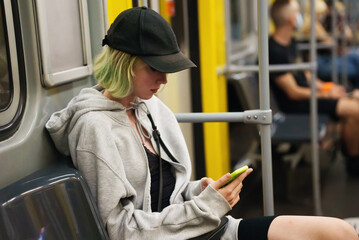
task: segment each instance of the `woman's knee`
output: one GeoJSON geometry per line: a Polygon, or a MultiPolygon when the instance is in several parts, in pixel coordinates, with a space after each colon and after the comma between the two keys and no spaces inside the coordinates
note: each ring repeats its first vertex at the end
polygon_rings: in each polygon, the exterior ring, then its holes
{"type": "Polygon", "coordinates": [[[299,216],[279,216],[274,220],[270,226],[268,233],[268,239],[271,240],[291,239],[292,240],[300,239],[331,240],[339,240],[343,239],[347,240],[358,239],[358,237],[354,229],[349,224],[342,220],[335,218],[321,217],[299,216]]]}
{"type": "Polygon", "coordinates": [[[349,240],[353,240],[358,239],[358,235],[353,227],[348,223],[343,220],[339,219],[333,219],[333,220],[335,223],[335,225],[332,225],[330,231],[331,229],[331,233],[329,233],[333,236],[327,236],[332,238],[329,239],[341,239],[345,240],[345,239],[349,240]]]}
{"type": "Polygon", "coordinates": [[[355,99],[347,98],[343,98],[339,99],[337,104],[336,111],[337,115],[340,117],[345,119],[345,121],[349,120],[353,120],[354,121],[357,123],[359,122],[359,91],[355,93],[355,99]]]}

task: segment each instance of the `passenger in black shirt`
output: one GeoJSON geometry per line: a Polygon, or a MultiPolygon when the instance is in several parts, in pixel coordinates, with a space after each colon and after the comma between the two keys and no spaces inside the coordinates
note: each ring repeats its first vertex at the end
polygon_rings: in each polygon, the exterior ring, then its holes
{"type": "MultiPolygon", "coordinates": [[[[303,71],[295,71],[293,72],[273,72],[270,74],[271,86],[276,99],[280,108],[283,112],[292,113],[309,113],[309,105],[310,107],[309,99],[298,99],[292,98],[287,94],[286,89],[283,89],[280,85],[276,84],[276,79],[284,75],[288,74],[293,76],[296,84],[300,87],[305,88],[309,90],[310,87],[308,83],[307,78],[303,71]]],[[[269,42],[269,60],[270,64],[286,64],[295,63],[296,59],[296,44],[294,38],[292,38],[289,45],[285,46],[281,45],[274,40],[273,37],[270,37],[269,42]]],[[[338,101],[338,98],[329,98],[324,96],[318,99],[318,112],[321,113],[330,115],[332,118],[336,119],[338,118],[336,110],[338,101]]],[[[346,95],[345,90],[341,87],[337,85],[337,91],[344,96],[346,95]]],[[[322,84],[318,80],[318,85],[322,84]]]]}
{"type": "MultiPolygon", "coordinates": [[[[331,84],[331,89],[324,91],[320,90],[325,87],[324,83],[318,79],[316,82],[318,102],[318,109],[319,113],[324,113],[342,120],[341,132],[343,144],[343,152],[347,158],[347,169],[350,174],[359,175],[359,96],[358,91],[353,92],[350,98],[343,87],[335,84],[331,84]]],[[[269,64],[287,64],[296,62],[296,50],[295,41],[292,36],[299,27],[301,21],[299,5],[295,0],[278,0],[272,5],[271,14],[276,29],[269,41],[269,64]]],[[[311,79],[310,72],[296,71],[298,72],[288,71],[281,72],[270,73],[271,86],[279,106],[283,112],[294,113],[309,113],[309,101],[311,94],[311,90],[309,84],[311,79]]]]}

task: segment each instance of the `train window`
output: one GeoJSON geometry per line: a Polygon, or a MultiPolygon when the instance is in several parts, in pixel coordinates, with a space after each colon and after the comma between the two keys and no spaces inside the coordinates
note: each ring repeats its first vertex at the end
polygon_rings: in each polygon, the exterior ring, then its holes
{"type": "Polygon", "coordinates": [[[5,43],[5,31],[6,27],[4,27],[5,23],[6,23],[3,14],[4,10],[2,5],[0,3],[0,13],[1,11],[0,18],[0,111],[4,111],[9,105],[11,100],[11,87],[12,83],[10,81],[9,74],[8,51],[5,43]]]}
{"type": "Polygon", "coordinates": [[[255,38],[256,36],[256,1],[238,0],[229,0],[228,2],[230,11],[230,20],[231,44],[232,50],[231,54],[242,57],[244,57],[249,54],[257,51],[251,48],[253,46],[253,42],[257,42],[255,38]],[[252,50],[250,49],[254,50],[248,53],[248,50],[252,50]]]}
{"type": "Polygon", "coordinates": [[[249,22],[248,20],[242,18],[248,17],[245,15],[247,15],[243,10],[245,9],[241,7],[243,6],[243,4],[247,5],[247,2],[242,1],[242,3],[239,1],[232,0],[231,3],[232,4],[231,9],[231,33],[232,41],[237,41],[245,39],[248,36],[249,32],[249,22]]]}
{"type": "Polygon", "coordinates": [[[19,126],[25,105],[26,97],[26,83],[22,46],[22,41],[17,0],[7,1],[0,0],[0,141],[6,139],[16,132],[19,126]]]}
{"type": "Polygon", "coordinates": [[[43,75],[43,84],[47,87],[51,87],[90,75],[92,72],[92,67],[90,41],[87,2],[86,0],[72,1],[74,0],[36,0],[36,11],[40,42],[41,56],[41,60],[43,75]]]}

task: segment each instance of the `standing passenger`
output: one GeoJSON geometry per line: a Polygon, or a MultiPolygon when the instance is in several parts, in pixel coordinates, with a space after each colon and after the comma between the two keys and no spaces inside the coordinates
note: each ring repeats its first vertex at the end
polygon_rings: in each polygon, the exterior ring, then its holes
{"type": "MultiPolygon", "coordinates": [[[[323,90],[327,87],[319,78],[316,82],[318,102],[318,112],[327,114],[336,119],[338,118],[342,121],[341,134],[343,145],[343,152],[346,157],[346,162],[347,172],[353,175],[359,175],[359,111],[358,90],[354,91],[351,96],[347,94],[342,86],[333,84],[329,90],[323,90]]],[[[301,19],[299,5],[296,0],[278,0],[273,3],[271,10],[271,16],[276,27],[275,31],[269,40],[269,64],[287,64],[296,62],[296,43],[293,35],[300,26],[301,19]]],[[[309,72],[297,71],[299,72],[283,71],[284,72],[270,73],[271,86],[280,108],[283,112],[292,113],[309,113],[309,101],[311,94],[311,90],[309,86],[311,78],[309,72]]]]}
{"type": "MultiPolygon", "coordinates": [[[[65,109],[53,114],[46,126],[58,149],[65,154],[70,154],[75,165],[84,176],[91,190],[110,238],[114,240],[123,239],[174,239],[179,240],[192,238],[212,231],[219,225],[222,217],[238,203],[243,180],[253,169],[248,170],[227,186],[220,188],[231,177],[228,173],[216,181],[206,177],[196,181],[190,181],[191,167],[189,156],[183,136],[173,113],[154,95],[162,85],[167,83],[166,74],[196,66],[180,52],[173,31],[165,20],[153,10],[145,8],[132,8],[121,13],[110,27],[103,42],[106,46],[95,62],[95,76],[99,84],[93,88],[83,89],[68,105],[65,109]],[[153,118],[153,125],[157,125],[160,135],[168,149],[158,147],[157,135],[151,122],[153,118]],[[161,175],[164,184],[159,184],[161,175]]],[[[357,239],[354,229],[348,224],[341,220],[333,218],[317,217],[284,216],[242,220],[228,216],[228,225],[221,239],[327,239],[357,239]]]]}

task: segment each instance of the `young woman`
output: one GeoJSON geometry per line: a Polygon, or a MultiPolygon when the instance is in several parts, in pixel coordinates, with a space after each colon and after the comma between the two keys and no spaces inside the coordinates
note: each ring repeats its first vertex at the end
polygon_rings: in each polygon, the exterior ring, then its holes
{"type": "MultiPolygon", "coordinates": [[[[230,184],[220,187],[231,178],[228,173],[216,181],[206,177],[195,182],[190,181],[191,165],[185,142],[173,113],[154,95],[162,85],[167,83],[166,74],[196,66],[180,52],[174,33],[165,20],[155,12],[146,8],[133,8],[120,14],[111,26],[103,42],[105,46],[95,63],[95,76],[99,84],[92,88],[85,89],[68,104],[67,108],[53,114],[46,126],[58,149],[65,154],[70,154],[75,165],[83,174],[95,199],[110,239],[190,239],[207,233],[217,228],[221,220],[232,207],[238,203],[243,180],[253,169],[248,170],[230,184]],[[159,145],[157,129],[165,147],[159,145]]],[[[357,239],[355,231],[344,221],[332,218],[283,216],[243,220],[228,217],[228,222],[222,239],[346,239],[357,239]]]]}

